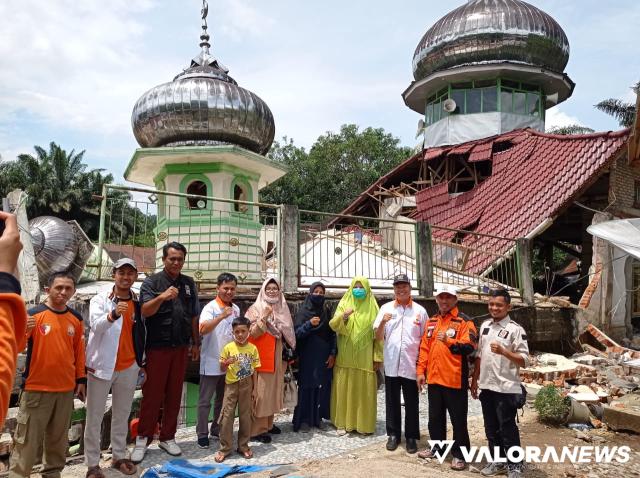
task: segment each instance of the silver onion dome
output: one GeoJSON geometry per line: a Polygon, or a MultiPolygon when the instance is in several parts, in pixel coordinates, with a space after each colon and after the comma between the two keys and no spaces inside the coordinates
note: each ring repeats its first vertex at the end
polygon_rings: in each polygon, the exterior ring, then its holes
{"type": "Polygon", "coordinates": [[[70,269],[76,257],[78,248],[78,240],[72,227],[63,220],[52,216],[40,216],[29,221],[29,229],[32,240],[35,258],[41,284],[46,284],[50,275],[56,272],[64,272],[70,269]]]}
{"type": "Polygon", "coordinates": [[[416,48],[413,59],[413,71],[415,80],[421,80],[434,72],[459,66],[497,62],[512,62],[541,67],[555,72],[562,73],[569,59],[569,43],[565,33],[557,22],[549,15],[537,8],[521,0],[469,0],[466,4],[450,12],[435,23],[425,34],[416,48]]]}
{"type": "Polygon", "coordinates": [[[166,147],[230,144],[241,146],[259,154],[266,154],[274,139],[275,125],[272,113],[266,103],[254,93],[239,86],[235,80],[228,75],[228,69],[209,53],[209,36],[207,32],[207,3],[203,0],[202,20],[201,53],[191,61],[191,65],[170,82],[154,87],[142,95],[135,104],[132,115],[132,125],[135,138],[142,147],[166,147]]]}

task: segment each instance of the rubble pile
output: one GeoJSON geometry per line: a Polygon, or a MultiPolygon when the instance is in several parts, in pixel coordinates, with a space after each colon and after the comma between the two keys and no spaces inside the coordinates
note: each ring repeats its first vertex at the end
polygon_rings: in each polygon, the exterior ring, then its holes
{"type": "Polygon", "coordinates": [[[600,427],[603,422],[615,430],[625,430],[640,433],[640,351],[629,349],[618,344],[593,325],[589,325],[585,331],[602,347],[602,350],[586,344],[582,346],[584,351],[569,358],[560,355],[544,353],[531,357],[529,367],[521,369],[521,378],[529,393],[534,396],[544,386],[552,385],[562,390],[563,395],[567,396],[574,401],[588,406],[591,414],[590,424],[595,427],[600,427]]]}

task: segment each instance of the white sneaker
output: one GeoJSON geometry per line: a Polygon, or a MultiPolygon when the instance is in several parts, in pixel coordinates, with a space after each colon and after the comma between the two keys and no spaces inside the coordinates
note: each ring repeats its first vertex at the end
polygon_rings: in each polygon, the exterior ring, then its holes
{"type": "Polygon", "coordinates": [[[479,473],[483,476],[494,476],[508,473],[507,472],[507,468],[504,463],[491,462],[486,465],[479,473]]]}
{"type": "Polygon", "coordinates": [[[173,456],[178,456],[182,453],[180,448],[177,444],[174,438],[170,440],[164,441],[159,442],[159,447],[169,454],[173,456]]]}
{"type": "Polygon", "coordinates": [[[130,458],[135,464],[139,463],[143,460],[146,453],[147,447],[147,438],[138,436],[136,439],[135,446],[131,454],[130,458]]]}

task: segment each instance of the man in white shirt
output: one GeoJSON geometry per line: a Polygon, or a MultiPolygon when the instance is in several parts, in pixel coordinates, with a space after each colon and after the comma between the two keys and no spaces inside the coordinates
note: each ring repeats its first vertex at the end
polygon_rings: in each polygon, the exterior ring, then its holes
{"type": "MultiPolygon", "coordinates": [[[[517,402],[523,397],[519,372],[520,367],[526,367],[529,361],[529,352],[526,333],[522,327],[511,319],[508,314],[511,309],[511,297],[505,289],[496,289],[489,292],[489,313],[492,318],[484,322],[480,327],[477,353],[471,387],[472,397],[478,399],[478,389],[482,408],[486,435],[491,452],[499,448],[502,459],[506,457],[508,448],[520,446],[519,432],[516,422],[517,402]]],[[[522,476],[521,463],[509,463],[507,467],[504,463],[492,462],[480,471],[483,476],[492,476],[508,472],[508,478],[518,478],[522,476]]]]}
{"type": "Polygon", "coordinates": [[[144,348],[134,337],[136,327],[140,325],[141,317],[138,296],[131,289],[138,276],[137,265],[131,258],[121,258],[113,265],[112,272],[114,286],[109,290],[96,295],[90,300],[89,317],[89,334],[86,349],[87,390],[86,419],[84,434],[84,445],[85,459],[88,469],[86,476],[90,478],[104,477],[99,465],[100,457],[100,435],[108,394],[112,395],[111,444],[113,458],[111,466],[128,475],[135,473],[137,468],[127,456],[126,441],[128,429],[128,420],[138,379],[140,366],[144,365],[144,348]]]}
{"type": "Polygon", "coordinates": [[[223,273],[217,277],[217,297],[204,307],[199,318],[199,332],[202,337],[200,363],[200,375],[198,413],[196,428],[198,447],[203,448],[209,448],[209,434],[214,438],[219,438],[219,419],[223,402],[225,383],[225,371],[220,369],[220,354],[225,345],[233,341],[232,326],[233,319],[240,316],[240,308],[232,302],[236,294],[237,280],[233,274],[223,273]],[[211,400],[215,394],[213,421],[209,430],[208,421],[211,406],[211,400]]]}
{"type": "Polygon", "coordinates": [[[401,440],[401,406],[400,394],[402,390],[405,408],[405,426],[406,452],[417,453],[417,442],[420,438],[419,427],[419,391],[416,379],[416,365],[421,341],[428,315],[422,306],[412,301],[410,280],[406,274],[400,274],[395,277],[393,281],[395,300],[382,306],[373,325],[377,340],[384,340],[385,399],[386,403],[386,429],[388,437],[386,448],[391,452],[397,448],[401,440]]]}

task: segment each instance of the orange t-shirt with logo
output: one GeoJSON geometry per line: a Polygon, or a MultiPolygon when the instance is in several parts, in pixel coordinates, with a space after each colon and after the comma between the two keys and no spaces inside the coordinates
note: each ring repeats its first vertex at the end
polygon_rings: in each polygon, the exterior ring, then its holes
{"type": "Polygon", "coordinates": [[[29,315],[34,317],[36,321],[35,326],[28,335],[28,342],[26,367],[23,375],[25,379],[24,389],[28,391],[61,392],[73,391],[78,383],[86,382],[84,328],[81,314],[68,307],[64,312],[56,312],[43,304],[29,310],[29,315]]]}
{"type": "Polygon", "coordinates": [[[134,306],[133,300],[128,300],[128,306],[127,311],[123,314],[121,318],[116,320],[122,320],[122,328],[120,336],[118,349],[115,366],[115,371],[121,371],[127,369],[134,363],[136,359],[132,332],[133,328],[134,306]]]}

